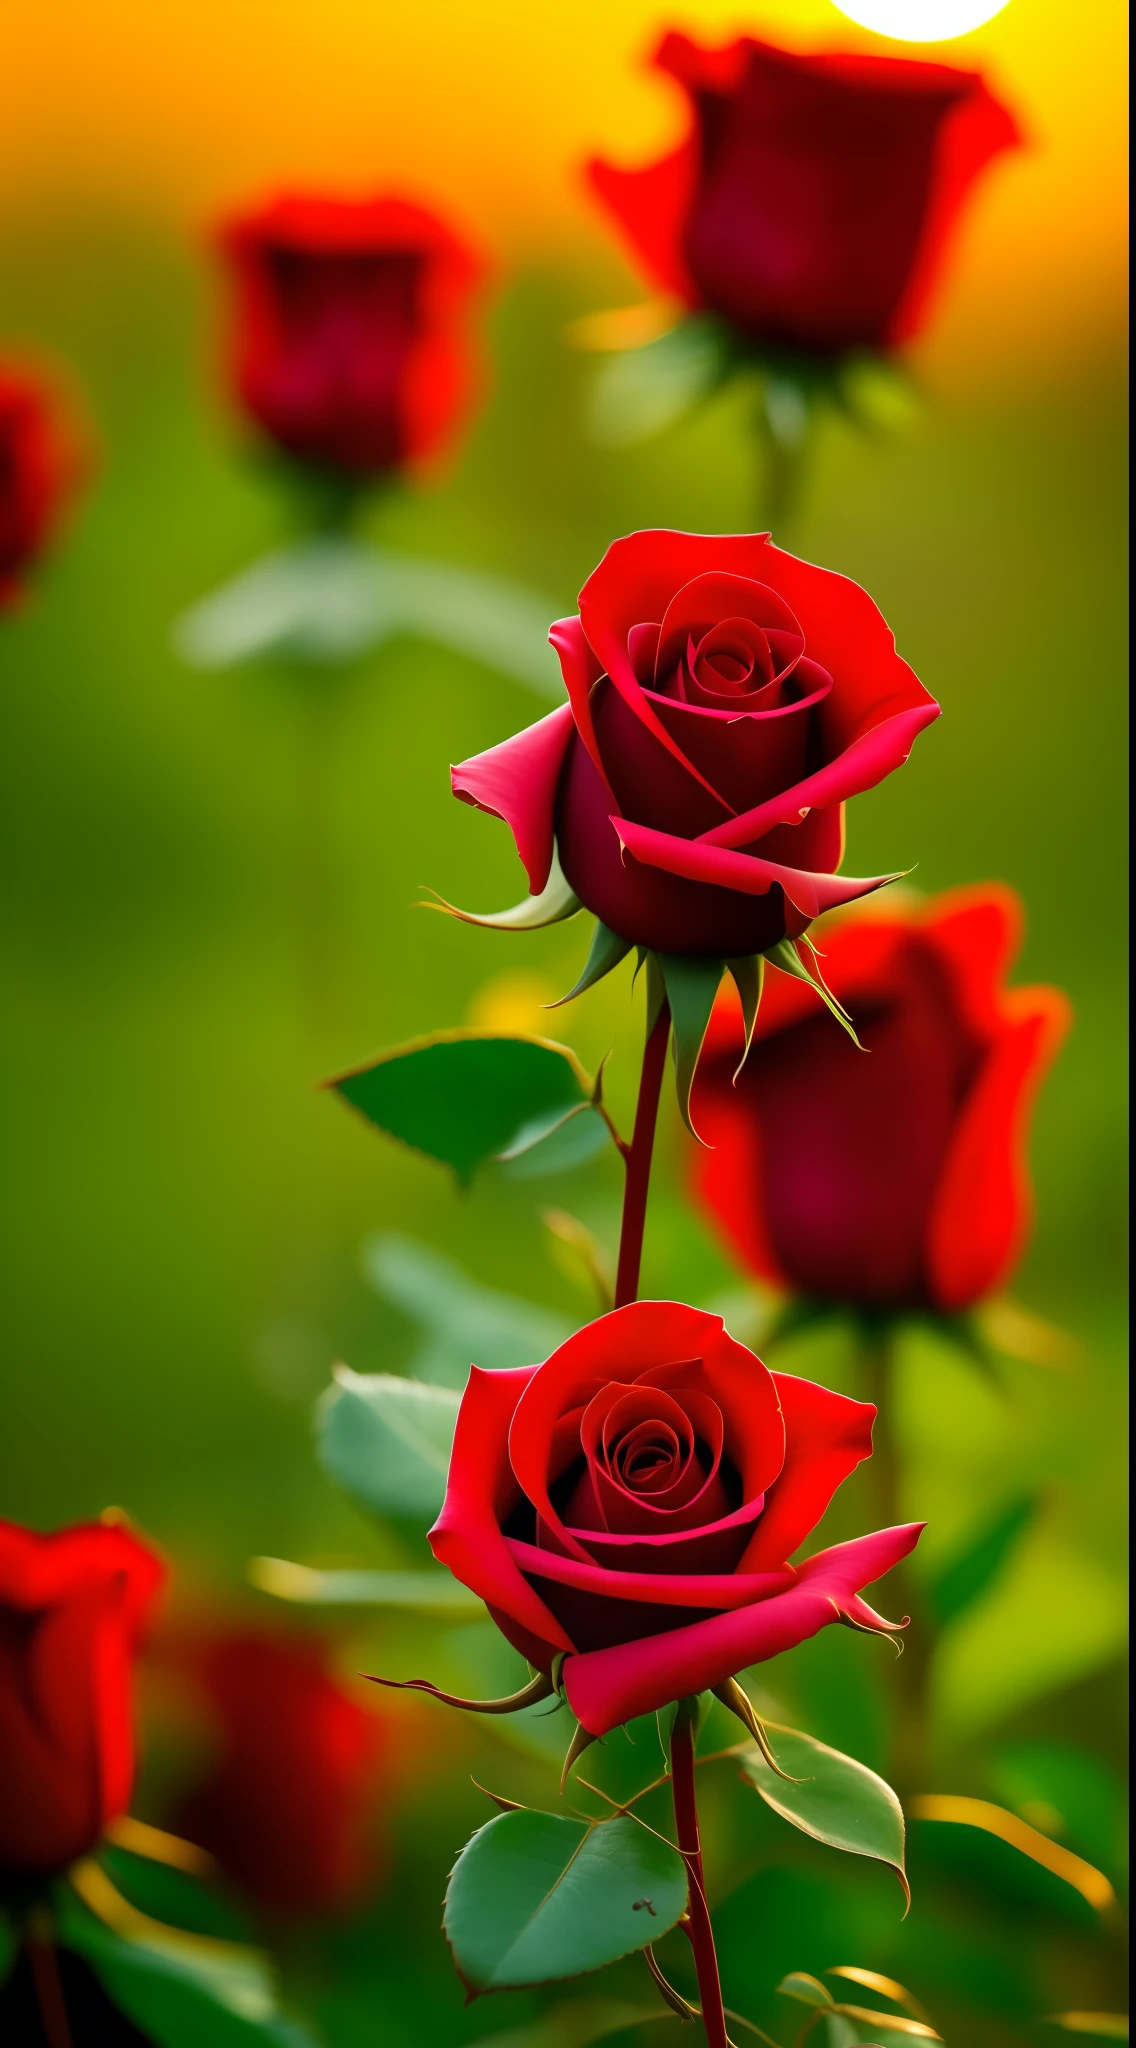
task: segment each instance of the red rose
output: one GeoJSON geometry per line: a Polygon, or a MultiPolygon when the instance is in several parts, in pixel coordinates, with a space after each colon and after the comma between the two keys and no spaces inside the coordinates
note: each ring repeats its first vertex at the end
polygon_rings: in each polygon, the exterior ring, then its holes
{"type": "Polygon", "coordinates": [[[79,462],[72,438],[64,424],[56,398],[38,376],[0,364],[0,610],[19,595],[23,574],[40,554],[54,526],[65,499],[77,478],[79,462]]]}
{"type": "Polygon", "coordinates": [[[695,1088],[699,1129],[710,1147],[693,1162],[695,1191],[743,1259],[762,1276],[809,1294],[880,1308],[930,1307],[948,1313],[962,1310],[1002,1281],[1021,1248],[1030,1210],[1024,1144],[1031,1101],[1069,1023],[1069,1005],[1049,987],[1005,988],[1004,977],[1021,941],[1021,906],[1011,890],[989,885],[940,897],[927,906],[852,917],[823,935],[822,960],[826,982],[849,1009],[867,1054],[857,1051],[804,985],[774,976],[761,1005],[752,1049],[734,1085],[743,1042],[740,1015],[720,1002],[711,1021],[695,1088]]]}
{"type": "Polygon", "coordinates": [[[445,1502],[429,1540],[437,1558],[483,1599],[506,1638],[538,1669],[549,1672],[558,1654],[568,1702],[584,1728],[597,1737],[630,1718],[721,1683],[741,1669],[785,1650],[842,1617],[871,1628],[888,1627],[857,1595],[914,1547],[920,1525],[887,1530],[837,1546],[794,1568],[788,1561],[819,1521],[839,1485],[870,1452],[875,1409],[791,1376],[773,1373],[726,1333],[720,1317],[671,1302],[639,1302],[612,1312],[570,1338],[542,1365],[503,1371],[472,1370],[458,1418],[445,1502]]]}
{"type": "Polygon", "coordinates": [[[374,1875],[374,1855],[366,1830],[368,1800],[374,1792],[385,1731],[377,1715],[361,1708],[330,1674],[324,1644],[250,1630],[213,1641],[196,1662],[219,1737],[218,1755],[208,1777],[178,1813],[178,1830],[212,1853],[235,1884],[264,1909],[290,1915],[322,1915],[343,1910],[364,1892],[374,1875]]]}
{"type": "Polygon", "coordinates": [[[517,736],[451,771],[455,795],[509,822],[535,894],[545,888],[556,844],[565,877],[582,903],[621,939],[663,952],[728,957],[755,953],[803,932],[818,912],[876,889],[884,878],[840,879],[844,799],[876,784],[906,759],[915,736],[940,710],[895,650],[893,636],[871,599],[854,582],[780,551],[766,535],[718,537],[649,530],[615,541],[580,593],[580,615],[552,626],[570,702],[517,736]]]}
{"type": "Polygon", "coordinates": [[[468,301],[481,276],[480,266],[441,219],[395,196],[355,201],[296,195],[279,197],[259,211],[230,222],[221,235],[237,289],[232,375],[242,403],[268,436],[300,461],[360,474],[389,472],[428,456],[448,440],[470,401],[477,376],[467,328],[468,301]]]}
{"type": "Polygon", "coordinates": [[[919,331],[952,227],[974,180],[990,158],[1019,140],[1015,123],[978,76],[935,64],[901,59],[832,54],[797,55],[744,37],[722,50],[704,50],[679,33],[665,36],[654,61],[690,95],[693,131],[676,152],[643,170],[628,171],[595,161],[589,175],[653,278],[691,307],[713,310],[750,340],[823,353],[900,344],[919,331]]]}
{"type": "Polygon", "coordinates": [[[132,1668],[139,1632],[165,1574],[157,1557],[122,1526],[85,1523],[47,1536],[0,1521],[0,1872],[11,1875],[49,1874],[63,1868],[93,1848],[109,1822],[126,1811],[133,1783],[132,1668]]]}

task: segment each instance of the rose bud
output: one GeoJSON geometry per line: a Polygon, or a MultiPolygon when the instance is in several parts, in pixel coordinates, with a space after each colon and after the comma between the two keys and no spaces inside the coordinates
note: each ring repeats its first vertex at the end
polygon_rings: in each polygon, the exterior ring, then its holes
{"type": "Polygon", "coordinates": [[[109,1823],[126,1812],[132,1791],[135,1757],[132,1721],[132,1672],[140,1633],[165,1574],[159,1559],[124,1526],[108,1522],[82,1524],[47,1535],[0,1521],[0,1879],[51,1876],[92,1850],[109,1823]]]}
{"type": "Polygon", "coordinates": [[[695,1195],[747,1266],[781,1287],[876,1310],[929,1309],[949,1314],[965,1309],[1004,1280],[1021,1250],[1031,1212],[1024,1146],[1032,1100],[1070,1022],[1069,1004],[1054,987],[1006,988],[1005,974],[1021,944],[1019,900],[1009,888],[991,885],[951,893],[914,908],[889,907],[836,922],[820,939],[825,980],[850,1011],[868,1056],[856,1052],[805,985],[777,975],[766,991],[749,1055],[734,1080],[743,1052],[742,1022],[734,1006],[720,1001],[711,1020],[695,1089],[700,1131],[709,1146],[691,1163],[695,1195]]]}
{"type": "Polygon", "coordinates": [[[41,554],[54,529],[62,509],[77,480],[81,466],[73,434],[64,421],[59,402],[39,375],[0,363],[0,611],[20,597],[26,572],[41,554]]]}
{"type": "Polygon", "coordinates": [[[214,1726],[218,1752],[208,1774],[177,1813],[177,1830],[211,1853],[234,1885],[262,1909],[287,1916],[316,1917],[340,1913],[361,1897],[376,1876],[375,1853],[367,1832],[368,1807],[375,1792],[384,1744],[384,1725],[374,1713],[363,1710],[329,1672],[327,1646],[321,1642],[250,1629],[212,1640],[194,1661],[214,1726]]]}
{"type": "Polygon", "coordinates": [[[765,535],[721,537],[648,530],[614,542],[579,594],[580,614],[551,627],[570,702],[523,732],[451,771],[455,795],[509,823],[534,896],[546,890],[556,852],[570,891],[620,940],[666,954],[744,957],[800,936],[819,912],[870,892],[892,877],[841,878],[844,801],[875,785],[905,761],[916,736],[940,711],[898,652],[876,605],[856,583],[782,552],[765,535]]]}
{"type": "Polygon", "coordinates": [[[1015,123],[978,76],[933,63],[863,55],[798,55],[745,37],[720,50],[703,49],[679,33],[666,34],[653,61],[682,86],[691,103],[691,131],[676,152],[637,172],[594,161],[590,177],[652,279],[692,310],[710,310],[749,342],[825,355],[902,344],[919,332],[957,219],[976,178],[990,159],[1019,140],[1015,123]]]}
{"type": "Polygon", "coordinates": [[[623,1721],[726,1682],[740,1670],[798,1644],[838,1619],[872,1631],[891,1627],[858,1596],[915,1546],[921,1524],[889,1529],[820,1552],[796,1567],[789,1561],[821,1519],[837,1487],[870,1452],[875,1408],[768,1368],[726,1333],[721,1317],[671,1302],[639,1302],[613,1311],[566,1340],[544,1364],[509,1370],[472,1370],[460,1407],[444,1505],[429,1540],[437,1558],[484,1600],[505,1637],[538,1671],[555,1675],[583,1729],[597,1738],[623,1721]]]}
{"type": "Polygon", "coordinates": [[[435,453],[451,439],[472,398],[477,379],[468,326],[470,299],[482,276],[480,265],[441,219],[393,195],[355,202],[312,195],[285,195],[228,223],[220,236],[236,295],[231,346],[231,378],[242,405],[268,438],[301,463],[364,477],[396,472],[435,453]]]}

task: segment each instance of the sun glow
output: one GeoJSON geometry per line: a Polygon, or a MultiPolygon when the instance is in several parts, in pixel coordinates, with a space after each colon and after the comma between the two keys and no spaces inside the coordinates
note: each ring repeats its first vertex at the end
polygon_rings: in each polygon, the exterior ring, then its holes
{"type": "Polygon", "coordinates": [[[979,27],[1001,12],[1008,0],[834,0],[841,13],[858,24],[893,39],[918,42],[937,42],[957,38],[979,27]]]}

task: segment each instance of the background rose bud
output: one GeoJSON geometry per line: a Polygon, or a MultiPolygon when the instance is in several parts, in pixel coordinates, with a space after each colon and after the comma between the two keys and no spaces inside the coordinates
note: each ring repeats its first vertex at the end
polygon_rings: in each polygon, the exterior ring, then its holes
{"type": "Polygon", "coordinates": [[[552,626],[570,703],[514,738],[452,770],[455,795],[509,822],[534,893],[549,879],[555,840],[564,874],[584,905],[624,940],[663,952],[729,956],[754,953],[803,932],[819,911],[876,889],[884,878],[841,878],[844,799],[875,785],[905,760],[918,733],[938,716],[938,706],[896,651],[893,637],[875,604],[857,584],[774,548],[768,536],[712,536],[648,530],[614,542],[580,593],[580,615],[552,626]]]}
{"type": "Polygon", "coordinates": [[[26,1877],[60,1870],[94,1847],[108,1822],[126,1811],[132,1791],[135,1755],[132,1719],[132,1670],[139,1633],[165,1575],[158,1558],[124,1527],[105,1523],[81,1524],[47,1536],[8,1522],[0,1523],[0,1874],[26,1877]]]}
{"type": "Polygon", "coordinates": [[[989,159],[1018,140],[1014,121],[977,76],[940,65],[903,59],[833,54],[797,55],[744,37],[721,50],[703,49],[679,33],[664,37],[654,62],[678,81],[691,100],[692,131],[677,152],[638,172],[593,162],[591,179],[653,279],[692,308],[711,309],[751,340],[825,353],[898,344],[917,333],[955,221],[974,181],[989,159]]]}
{"type": "Polygon", "coordinates": [[[793,1376],[769,1372],[755,1355],[729,1337],[719,1316],[667,1301],[638,1302],[609,1313],[568,1339],[543,1364],[512,1370],[472,1370],[459,1412],[443,1511],[429,1538],[436,1557],[481,1597],[512,1645],[545,1673],[563,1652],[562,1682],[576,1718],[593,1735],[724,1681],[748,1665],[777,1654],[843,1617],[871,1630],[888,1627],[858,1596],[915,1546],[918,1525],[875,1532],[815,1555],[795,1569],[788,1561],[820,1521],[839,1485],[870,1452],[874,1408],[793,1376]]]}
{"type": "Polygon", "coordinates": [[[12,365],[0,364],[0,610],[18,597],[26,571],[41,553],[77,480],[80,466],[78,450],[56,395],[38,374],[12,365]]]}
{"type": "Polygon", "coordinates": [[[304,1917],[331,1914],[347,1908],[376,1877],[376,1860],[367,1822],[385,1746],[385,1723],[358,1705],[330,1673],[326,1643],[251,1629],[216,1638],[194,1657],[195,1671],[204,1691],[216,1741],[216,1756],[208,1775],[182,1806],[175,1821],[179,1831],[212,1853],[234,1885],[268,1911],[304,1917]]]}
{"type": "Polygon", "coordinates": [[[964,1309],[1005,1278],[1022,1246],[1030,1209],[1025,1143],[1031,1100],[1071,1021],[1067,999],[1050,987],[1005,988],[1004,977],[1021,941],[1021,907],[1010,889],[993,885],[946,894],[917,909],[882,908],[833,926],[820,941],[827,984],[850,1011],[866,1053],[857,1051],[810,990],[779,975],[768,977],[752,1048],[735,1086],[733,1076],[742,1048],[740,1016],[724,1001],[715,1010],[695,1088],[697,1117],[708,1147],[691,1162],[695,1193],[743,1260],[765,1278],[810,1294],[880,1308],[964,1309]]]}
{"type": "Polygon", "coordinates": [[[468,326],[470,299],[481,277],[481,266],[445,223],[424,209],[394,196],[352,201],[309,195],[288,195],[229,222],[220,237],[235,289],[231,349],[232,381],[244,407],[270,439],[299,461],[362,475],[393,471],[435,453],[452,436],[472,397],[477,375],[468,326]]]}

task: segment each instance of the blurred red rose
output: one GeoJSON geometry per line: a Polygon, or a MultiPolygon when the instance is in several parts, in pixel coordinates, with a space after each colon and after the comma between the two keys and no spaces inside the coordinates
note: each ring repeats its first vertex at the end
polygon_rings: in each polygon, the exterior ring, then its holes
{"type": "Polygon", "coordinates": [[[609,1313],[568,1339],[544,1364],[512,1370],[472,1370],[459,1412],[444,1507],[429,1540],[438,1559],[483,1599],[506,1638],[545,1673],[562,1652],[561,1680],[578,1721],[593,1735],[714,1685],[845,1618],[870,1630],[888,1627],[858,1596],[914,1547],[921,1525],[886,1530],[828,1549],[795,1568],[788,1561],[822,1517],[837,1487],[870,1452],[875,1409],[798,1378],[772,1372],[726,1333],[720,1317],[672,1302],[638,1302],[609,1313]]]}
{"type": "Polygon", "coordinates": [[[778,974],[768,978],[750,1054],[733,1084],[742,1048],[741,1015],[726,1001],[716,1007],[695,1085],[698,1127],[709,1146],[691,1164],[696,1195],[746,1263],[760,1275],[797,1291],[878,1309],[923,1307],[949,1313],[963,1310],[1004,1279],[1020,1251],[1030,1218],[1025,1143],[1031,1100],[1071,1020],[1067,999],[1052,987],[1006,988],[1004,978],[1022,937],[1020,903],[1009,888],[991,885],[950,893],[916,909],[884,908],[834,925],[821,939],[823,975],[852,1016],[866,1052],[857,1051],[807,987],[778,974]]]}
{"type": "Polygon", "coordinates": [[[432,454],[449,441],[472,398],[477,372],[468,327],[469,301],[482,276],[480,264],[441,220],[416,205],[392,196],[357,201],[287,194],[226,224],[220,240],[234,280],[236,298],[231,350],[232,378],[241,402],[269,438],[302,462],[362,475],[392,472],[432,454]]]}
{"type": "Polygon", "coordinates": [[[193,1660],[215,1725],[218,1752],[209,1774],[178,1812],[177,1829],[210,1852],[239,1890],[268,1911],[303,1917],[333,1914],[350,1906],[375,1878],[375,1858],[367,1827],[384,1747],[385,1728],[379,1717],[356,1704],[328,1668],[328,1646],[319,1641],[250,1629],[215,1639],[193,1660]]]}
{"type": "Polygon", "coordinates": [[[654,61],[689,94],[692,132],[676,152],[643,170],[627,171],[596,161],[590,177],[654,281],[693,308],[711,309],[751,340],[823,353],[900,344],[920,329],[952,229],[975,178],[991,158],[1019,140],[1015,123],[978,76],[931,63],[863,55],[798,55],[744,37],[720,50],[704,50],[679,33],[665,35],[654,61]]]}
{"type": "Polygon", "coordinates": [[[0,610],[19,596],[25,572],[41,553],[54,528],[66,499],[77,482],[81,465],[76,441],[57,396],[39,374],[0,362],[0,610]]]}
{"type": "Polygon", "coordinates": [[[124,1813],[131,1797],[135,1758],[132,1718],[132,1671],[139,1634],[165,1574],[159,1559],[123,1526],[98,1521],[46,1535],[0,1521],[0,1874],[24,1876],[57,1872],[92,1849],[110,1821],[124,1813]]]}
{"type": "Polygon", "coordinates": [[[938,706],[895,650],[894,638],[874,603],[856,583],[778,550],[766,535],[721,537],[649,530],[615,541],[580,593],[580,613],[551,627],[570,702],[533,726],[451,771],[455,795],[509,822],[534,893],[548,881],[555,843],[565,876],[584,905],[622,939],[663,952],[728,957],[755,953],[803,932],[818,912],[873,890],[886,878],[840,879],[844,799],[877,784],[906,759],[916,735],[938,715],[938,706]]]}

